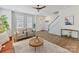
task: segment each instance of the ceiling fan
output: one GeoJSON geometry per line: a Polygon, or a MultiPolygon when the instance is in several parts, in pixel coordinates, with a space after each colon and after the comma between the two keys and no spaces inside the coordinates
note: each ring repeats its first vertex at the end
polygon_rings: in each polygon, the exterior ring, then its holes
{"type": "Polygon", "coordinates": [[[39,7],[41,6],[39,5],[36,6],[38,7],[32,7],[35,9],[39,12],[40,10],[46,7],[46,6],[39,7]]]}

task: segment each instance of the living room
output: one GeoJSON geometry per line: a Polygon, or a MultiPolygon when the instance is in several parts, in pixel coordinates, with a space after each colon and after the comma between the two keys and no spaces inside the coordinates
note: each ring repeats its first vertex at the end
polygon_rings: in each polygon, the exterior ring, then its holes
{"type": "Polygon", "coordinates": [[[9,53],[74,53],[74,52],[78,53],[79,51],[79,40],[78,42],[79,36],[79,20],[78,22],[79,16],[79,6],[71,5],[0,5],[0,21],[2,21],[0,24],[1,28],[0,29],[0,52],[9,53]],[[5,26],[7,27],[4,31],[1,23],[4,21],[1,20],[7,20],[7,21],[4,25],[7,23],[9,25],[5,26]],[[35,40],[36,44],[35,43],[31,40],[35,40]],[[36,45],[32,45],[32,43],[34,44],[36,45]]]}

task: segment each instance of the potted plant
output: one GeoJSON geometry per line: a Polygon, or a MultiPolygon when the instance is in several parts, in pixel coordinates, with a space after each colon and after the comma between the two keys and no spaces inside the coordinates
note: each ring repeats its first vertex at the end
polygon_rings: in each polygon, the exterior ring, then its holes
{"type": "Polygon", "coordinates": [[[6,15],[2,15],[1,17],[0,15],[0,33],[2,33],[8,30],[9,28],[9,24],[8,24],[6,15]]]}

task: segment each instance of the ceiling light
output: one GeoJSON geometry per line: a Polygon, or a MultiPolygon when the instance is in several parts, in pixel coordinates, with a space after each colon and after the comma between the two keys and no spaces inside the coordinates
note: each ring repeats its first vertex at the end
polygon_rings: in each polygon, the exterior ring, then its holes
{"type": "Polygon", "coordinates": [[[35,9],[39,12],[40,10],[46,7],[47,6],[42,6],[42,7],[39,5],[36,6],[38,7],[32,7],[35,9]]]}

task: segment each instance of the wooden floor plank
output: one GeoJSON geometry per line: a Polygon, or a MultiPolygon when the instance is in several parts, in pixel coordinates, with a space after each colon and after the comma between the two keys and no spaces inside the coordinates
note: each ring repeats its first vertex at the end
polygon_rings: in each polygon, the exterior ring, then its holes
{"type": "Polygon", "coordinates": [[[67,49],[72,52],[78,53],[79,51],[79,40],[74,38],[71,38],[63,37],[51,34],[45,31],[39,31],[41,32],[37,32],[37,35],[52,43],[54,43],[62,47],[67,49]]]}

